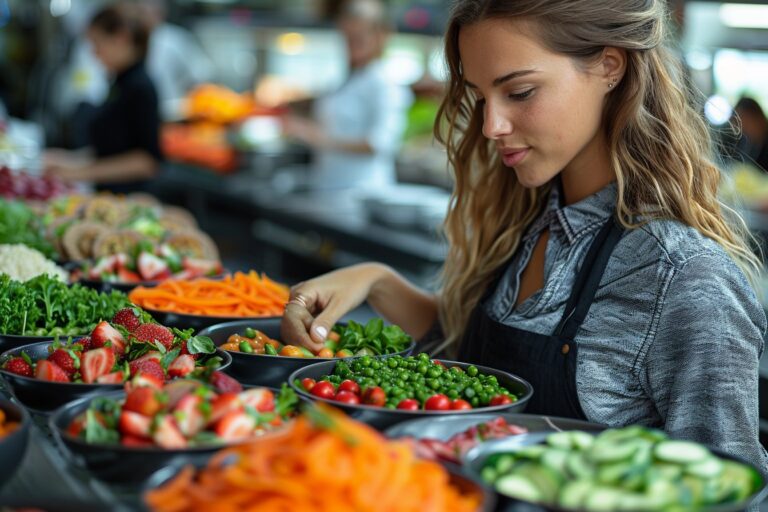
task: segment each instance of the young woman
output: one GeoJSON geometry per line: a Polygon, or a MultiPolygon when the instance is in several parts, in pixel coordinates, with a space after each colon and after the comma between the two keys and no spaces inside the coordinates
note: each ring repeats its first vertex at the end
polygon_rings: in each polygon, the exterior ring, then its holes
{"type": "Polygon", "coordinates": [[[50,149],[44,156],[44,167],[46,172],[68,181],[87,181],[116,192],[142,191],[157,171],[162,158],[159,142],[159,117],[157,92],[143,66],[149,42],[149,27],[139,6],[125,3],[117,3],[103,8],[90,21],[88,36],[95,54],[113,79],[107,99],[97,110],[91,122],[89,134],[91,148],[85,153],[50,149]]]}
{"type": "Polygon", "coordinates": [[[748,245],[743,222],[717,200],[720,173],[712,160],[709,134],[692,104],[676,59],[665,49],[665,2],[657,0],[460,0],[452,11],[445,48],[452,79],[437,122],[439,138],[445,143],[457,182],[445,226],[450,244],[440,292],[436,296],[417,289],[383,265],[367,264],[338,271],[295,286],[283,323],[283,335],[315,348],[337,319],[366,299],[380,313],[416,337],[423,337],[436,321],[459,359],[508,370],[529,380],[536,390],[526,412],[581,418],[611,425],[640,424],[663,428],[672,435],[714,445],[766,468],[766,455],[758,440],[758,363],[767,321],[748,279],[760,264],[748,245]]]}

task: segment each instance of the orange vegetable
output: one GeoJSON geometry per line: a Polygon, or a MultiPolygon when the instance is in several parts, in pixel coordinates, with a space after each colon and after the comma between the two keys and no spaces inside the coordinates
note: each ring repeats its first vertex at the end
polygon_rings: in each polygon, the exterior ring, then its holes
{"type": "Polygon", "coordinates": [[[129,293],[129,299],[142,308],[186,314],[210,316],[254,317],[282,315],[286,303],[289,297],[288,287],[274,283],[265,276],[252,271],[246,274],[238,272],[221,280],[200,279],[189,281],[166,281],[152,288],[138,287],[129,293]]]}
{"type": "Polygon", "coordinates": [[[291,345],[286,345],[280,350],[279,354],[280,356],[297,357],[304,357],[303,353],[299,347],[291,345]]]}
{"type": "Polygon", "coordinates": [[[10,434],[18,428],[19,424],[16,422],[7,421],[6,415],[4,410],[0,409],[0,438],[4,437],[10,434]]]}
{"type": "Polygon", "coordinates": [[[407,441],[390,441],[368,426],[357,422],[330,408],[321,406],[318,410],[329,425],[323,428],[315,425],[307,416],[300,417],[284,430],[255,439],[250,443],[223,450],[214,455],[206,467],[198,471],[188,467],[166,484],[145,494],[144,501],[155,512],[239,511],[404,512],[467,512],[478,510],[482,499],[478,493],[459,489],[451,484],[447,471],[438,463],[418,459],[407,441]]]}
{"type": "Polygon", "coordinates": [[[317,357],[322,358],[333,358],[334,356],[334,352],[329,348],[325,347],[317,353],[317,357]]]}

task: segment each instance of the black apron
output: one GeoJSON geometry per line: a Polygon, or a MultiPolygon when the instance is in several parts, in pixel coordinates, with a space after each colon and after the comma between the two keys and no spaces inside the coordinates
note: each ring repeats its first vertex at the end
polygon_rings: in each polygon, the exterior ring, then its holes
{"type": "Polygon", "coordinates": [[[508,326],[494,320],[487,315],[484,305],[503,274],[503,270],[492,284],[472,314],[461,345],[458,360],[499,369],[518,375],[533,385],[534,393],[525,411],[527,413],[581,419],[586,419],[579,402],[576,386],[576,372],[578,348],[574,339],[590,308],[607,264],[614,249],[623,234],[623,229],[613,215],[599,231],[588,251],[575,280],[574,286],[560,322],[553,335],[544,335],[508,326]]]}

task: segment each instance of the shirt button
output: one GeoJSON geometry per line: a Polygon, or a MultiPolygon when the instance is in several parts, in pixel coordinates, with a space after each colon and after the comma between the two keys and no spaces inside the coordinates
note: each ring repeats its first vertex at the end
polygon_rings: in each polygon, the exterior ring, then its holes
{"type": "Polygon", "coordinates": [[[568,345],[567,343],[562,345],[561,351],[563,355],[567,355],[569,353],[570,349],[569,343],[568,345]]]}

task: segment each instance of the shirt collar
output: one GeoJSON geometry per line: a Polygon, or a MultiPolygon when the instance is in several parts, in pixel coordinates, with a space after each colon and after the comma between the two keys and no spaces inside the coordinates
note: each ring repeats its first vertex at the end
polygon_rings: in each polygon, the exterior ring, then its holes
{"type": "Polygon", "coordinates": [[[568,241],[569,245],[574,243],[581,235],[585,231],[597,224],[605,222],[614,212],[616,208],[617,192],[617,182],[612,182],[597,192],[571,205],[563,206],[562,201],[562,193],[558,180],[552,188],[543,213],[533,223],[523,239],[527,240],[537,236],[546,229],[554,230],[561,229],[568,241]]]}

